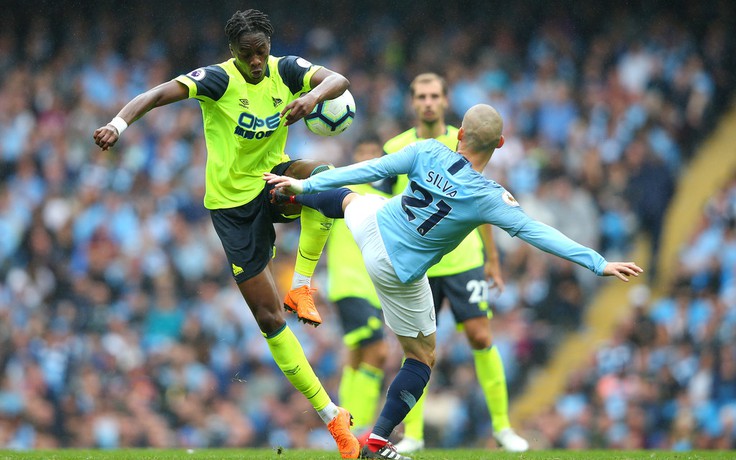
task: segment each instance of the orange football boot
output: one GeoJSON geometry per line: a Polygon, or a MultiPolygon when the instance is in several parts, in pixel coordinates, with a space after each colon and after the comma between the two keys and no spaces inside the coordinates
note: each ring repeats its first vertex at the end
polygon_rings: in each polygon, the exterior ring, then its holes
{"type": "Polygon", "coordinates": [[[290,290],[284,301],[284,306],[285,310],[296,314],[299,320],[307,324],[311,324],[315,327],[319,326],[322,322],[321,317],[315,306],[314,301],[312,296],[312,292],[317,290],[304,285],[297,288],[290,290]]]}
{"type": "Polygon", "coordinates": [[[329,422],[327,426],[328,430],[335,440],[342,458],[351,459],[359,458],[360,452],[360,446],[359,442],[350,429],[353,423],[351,414],[344,408],[338,407],[338,415],[329,422]]]}

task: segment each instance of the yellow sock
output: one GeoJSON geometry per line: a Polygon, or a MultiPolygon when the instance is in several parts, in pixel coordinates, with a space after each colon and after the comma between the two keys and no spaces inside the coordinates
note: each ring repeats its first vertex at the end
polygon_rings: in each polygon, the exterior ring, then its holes
{"type": "Polygon", "coordinates": [[[497,432],[510,427],[508,411],[508,397],[505,374],[501,357],[496,347],[492,345],[490,348],[482,350],[474,350],[473,352],[477,377],[480,385],[485,395],[487,405],[492,421],[494,431],[497,432]]]}
{"type": "Polygon", "coordinates": [[[356,371],[350,366],[344,366],[338,390],[339,403],[341,407],[345,408],[352,413],[352,405],[354,393],[353,389],[354,377],[356,371]]]}
{"type": "Polygon", "coordinates": [[[352,389],[353,397],[349,398],[351,405],[348,409],[354,417],[354,425],[356,430],[360,430],[364,428],[372,426],[376,419],[376,413],[380,397],[384,374],[383,370],[362,362],[358,369],[354,372],[352,389]]]}
{"type": "Polygon", "coordinates": [[[318,412],[323,409],[332,401],[311,367],[298,340],[286,324],[283,329],[275,335],[266,339],[274,360],[292,385],[306,397],[318,412]]]}
{"type": "Polygon", "coordinates": [[[326,217],[314,209],[303,206],[301,213],[301,228],[295,270],[296,273],[309,277],[313,275],[318,262],[330,233],[334,219],[326,217]]]}
{"type": "Polygon", "coordinates": [[[416,440],[424,440],[424,428],[423,409],[426,399],[429,385],[426,386],[422,395],[404,419],[404,436],[416,440]]]}

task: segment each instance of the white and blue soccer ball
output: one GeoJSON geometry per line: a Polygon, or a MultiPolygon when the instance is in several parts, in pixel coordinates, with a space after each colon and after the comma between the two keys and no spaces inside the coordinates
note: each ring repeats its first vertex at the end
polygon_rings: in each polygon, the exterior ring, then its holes
{"type": "Polygon", "coordinates": [[[354,98],[347,89],[343,94],[334,99],[323,101],[316,105],[313,111],[308,115],[304,117],[304,121],[308,129],[313,133],[322,136],[334,136],[343,132],[351,125],[354,119],[356,108],[354,98]]]}

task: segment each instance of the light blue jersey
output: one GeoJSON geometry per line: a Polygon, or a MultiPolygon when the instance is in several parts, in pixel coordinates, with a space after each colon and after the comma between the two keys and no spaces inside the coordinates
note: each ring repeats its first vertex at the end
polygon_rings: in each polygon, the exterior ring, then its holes
{"type": "Polygon", "coordinates": [[[601,276],[607,262],[600,254],[571,240],[555,229],[532,219],[526,215],[510,193],[497,183],[486,178],[472,168],[469,161],[437,140],[431,139],[412,144],[394,154],[321,173],[304,181],[304,193],[312,193],[352,184],[370,183],[385,177],[408,174],[409,183],[402,193],[392,198],[378,211],[377,220],[385,246],[397,275],[402,282],[409,282],[419,278],[444,255],[452,250],[472,231],[481,224],[488,223],[501,228],[512,236],[517,236],[540,249],[579,264],[601,276]]]}

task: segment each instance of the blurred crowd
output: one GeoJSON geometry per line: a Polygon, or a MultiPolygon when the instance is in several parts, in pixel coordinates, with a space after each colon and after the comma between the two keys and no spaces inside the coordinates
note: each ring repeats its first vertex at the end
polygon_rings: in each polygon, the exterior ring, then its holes
{"type": "Polygon", "coordinates": [[[701,450],[706,449],[733,450],[736,446],[736,174],[733,179],[710,199],[702,216],[693,216],[701,221],[698,231],[680,254],[680,272],[670,291],[660,298],[654,298],[646,285],[640,285],[630,291],[630,310],[628,316],[616,329],[614,337],[590,356],[590,365],[570,376],[565,392],[547,412],[528,425],[548,447],[578,449],[596,448],[701,450]]]}
{"type": "MultiPolygon", "coordinates": [[[[284,380],[236,287],[202,201],[206,157],[199,108],[193,100],[155,110],[129,128],[114,150],[102,153],[92,142],[92,131],[112,118],[124,103],[146,89],[188,71],[229,58],[223,27],[232,12],[249,7],[230,2],[203,11],[162,0],[154,12],[146,1],[67,6],[64,1],[47,4],[43,16],[20,3],[4,13],[0,47],[0,448],[151,446],[155,447],[266,446],[333,448],[333,442],[305,399],[284,380]]],[[[318,138],[299,124],[292,127],[286,151],[294,158],[320,158],[343,166],[357,137],[376,132],[385,140],[411,126],[407,83],[419,72],[434,71],[447,76],[452,106],[449,120],[456,124],[469,105],[492,103],[504,117],[506,143],[485,172],[510,190],[528,213],[615,260],[628,253],[633,236],[644,231],[652,241],[652,260],[642,262],[653,281],[664,214],[681,172],[724,108],[734,82],[734,12],[729,3],[666,2],[671,8],[597,1],[585,6],[572,2],[519,2],[489,6],[484,2],[372,2],[358,7],[349,2],[321,0],[297,16],[289,2],[275,1],[263,8],[275,24],[272,55],[297,54],[347,75],[359,112],[353,127],[336,138],[318,138]]],[[[711,201],[701,231],[683,251],[684,271],[668,297],[655,302],[642,291],[632,298],[632,320],[619,328],[610,345],[595,352],[592,367],[571,377],[568,391],[554,409],[523,427],[538,433],[535,442],[560,447],[733,448],[736,390],[734,263],[736,186],[732,183],[711,201]]],[[[507,289],[494,295],[494,341],[503,355],[512,398],[522,387],[528,374],[544,363],[562,334],[580,327],[585,306],[601,282],[591,274],[498,233],[507,289]]],[[[472,354],[448,315],[439,315],[438,364],[427,409],[430,446],[484,445],[492,429],[473,375],[472,354]]],[[[292,325],[325,387],[335,396],[342,360],[341,330],[329,303],[319,299],[324,323],[318,330],[292,325]]],[[[292,274],[299,224],[279,225],[276,266],[285,290],[292,274]]],[[[314,281],[322,296],[327,289],[322,266],[314,281]]]]}

